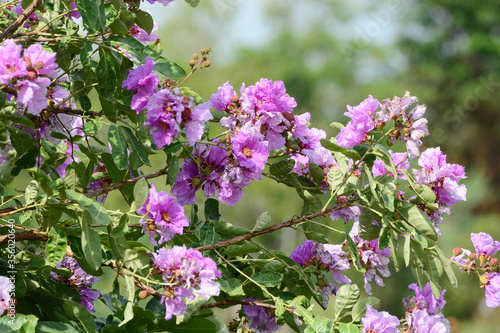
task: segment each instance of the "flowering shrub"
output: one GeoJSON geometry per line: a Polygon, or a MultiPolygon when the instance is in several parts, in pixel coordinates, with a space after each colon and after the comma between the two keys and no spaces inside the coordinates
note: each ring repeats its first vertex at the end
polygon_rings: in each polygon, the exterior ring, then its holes
{"type": "MultiPolygon", "coordinates": [[[[139,1],[38,1],[0,4],[0,151],[2,186],[29,178],[29,183],[23,191],[0,190],[0,327],[22,332],[133,332],[188,331],[221,332],[246,328],[272,333],[286,324],[298,332],[450,332],[449,322],[440,312],[446,302],[439,282],[446,277],[456,287],[453,263],[463,272],[477,272],[489,307],[500,306],[500,275],[496,256],[500,243],[485,233],[471,234],[475,252],[456,248],[452,256],[442,252],[438,245],[442,233],[438,227],[455,204],[466,200],[465,168],[448,162],[439,147],[420,152],[423,138],[429,134],[424,106],[407,91],[404,96],[380,101],[371,96],[345,113],[350,119],[334,138],[310,125],[310,113],[294,114],[297,104],[282,82],[264,79],[235,91],[228,81],[216,90],[206,102],[184,84],[195,72],[209,66],[210,49],[203,49],[189,61],[190,72],[161,56],[162,50],[151,15],[141,9],[139,1]],[[274,225],[266,213],[261,214],[253,229],[220,220],[219,203],[234,207],[252,184],[266,177],[295,190],[304,203],[300,214],[274,225]],[[372,288],[384,287],[384,279],[404,267],[411,267],[415,281],[408,286],[415,294],[402,301],[407,313],[401,320],[381,309],[378,298],[363,295],[346,273],[351,270],[363,276],[365,294],[372,295],[372,288]],[[309,239],[289,254],[259,244],[258,237],[287,227],[303,233],[309,239]],[[211,309],[239,305],[239,316],[226,327],[211,309]],[[342,242],[333,245],[325,235],[325,230],[343,222],[348,225],[342,242]],[[111,191],[120,192],[124,202],[119,208],[105,201],[111,191]],[[328,318],[311,312],[314,305],[332,309],[328,318]],[[149,160],[152,155],[162,155],[167,162],[159,168],[149,160]],[[166,176],[167,191],[157,191],[160,176],[166,176]],[[404,142],[407,151],[396,151],[398,141],[404,142]]],[[[172,0],[157,1],[167,6],[172,0]]]]}

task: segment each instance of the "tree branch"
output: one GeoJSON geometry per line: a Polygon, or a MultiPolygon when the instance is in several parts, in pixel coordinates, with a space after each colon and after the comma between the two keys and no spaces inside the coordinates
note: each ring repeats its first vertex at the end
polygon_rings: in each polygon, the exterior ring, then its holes
{"type": "MultiPolygon", "coordinates": [[[[201,307],[201,309],[206,309],[224,306],[239,305],[247,305],[258,306],[264,308],[276,310],[277,308],[275,305],[269,304],[263,302],[247,301],[229,300],[225,300],[223,301],[216,302],[214,303],[206,304],[201,307]]],[[[294,314],[298,316],[302,316],[294,310],[295,309],[285,307],[285,311],[294,314]]]]}
{"type": "Polygon", "coordinates": [[[98,196],[102,194],[107,193],[114,190],[123,188],[125,186],[134,184],[138,181],[143,178],[145,179],[149,179],[154,178],[167,174],[168,170],[169,169],[162,169],[158,171],[157,172],[137,177],[120,182],[107,187],[102,188],[97,190],[85,193],[83,194],[87,197],[93,197],[98,196]]]}
{"type": "Polygon", "coordinates": [[[42,4],[42,0],[34,0],[23,12],[12,24],[8,26],[2,34],[0,34],[0,42],[1,42],[5,39],[19,27],[23,24],[36,9],[42,4]]]}
{"type": "Polygon", "coordinates": [[[14,239],[17,243],[17,241],[30,240],[37,240],[46,241],[48,240],[48,236],[46,234],[33,230],[29,231],[21,232],[10,234],[0,236],[0,244],[7,243],[11,236],[9,235],[14,235],[14,239]]]}
{"type": "Polygon", "coordinates": [[[202,252],[204,251],[216,249],[225,246],[243,241],[248,240],[257,236],[273,232],[279,229],[292,226],[296,224],[322,216],[334,211],[339,210],[348,206],[352,204],[351,202],[346,202],[344,203],[319,212],[308,214],[298,218],[294,218],[289,220],[272,226],[259,231],[247,233],[230,239],[225,240],[212,244],[195,248],[197,250],[202,252]]]}

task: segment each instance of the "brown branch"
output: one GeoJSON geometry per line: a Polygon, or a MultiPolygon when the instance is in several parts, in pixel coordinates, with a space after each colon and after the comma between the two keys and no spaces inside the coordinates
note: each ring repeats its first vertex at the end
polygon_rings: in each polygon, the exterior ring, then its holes
{"type": "Polygon", "coordinates": [[[39,34],[47,31],[50,30],[50,27],[47,27],[47,28],[37,31],[32,31],[21,33],[16,34],[11,37],[11,38],[15,39],[16,38],[27,36],[37,35],[39,34]]]}
{"type": "MultiPolygon", "coordinates": [[[[224,300],[224,301],[215,302],[215,303],[206,304],[201,307],[201,309],[206,309],[224,306],[239,305],[247,305],[258,306],[264,308],[275,310],[278,308],[274,305],[261,302],[249,301],[228,300],[224,300]]],[[[300,316],[302,316],[294,310],[295,309],[285,307],[285,311],[300,316]]]]}
{"type": "Polygon", "coordinates": [[[26,21],[33,12],[42,4],[42,0],[34,0],[23,12],[12,24],[8,26],[2,34],[0,34],[0,42],[1,42],[8,37],[8,35],[12,33],[26,21]]]}
{"type": "Polygon", "coordinates": [[[145,179],[149,179],[158,177],[167,174],[168,170],[169,169],[162,169],[158,171],[150,174],[144,175],[123,181],[97,190],[85,193],[83,194],[87,197],[93,197],[98,196],[102,194],[107,193],[114,190],[123,188],[125,186],[134,184],[143,178],[145,179]]]}
{"type": "Polygon", "coordinates": [[[31,231],[20,232],[16,233],[10,234],[0,236],[0,244],[6,243],[11,239],[12,239],[10,235],[14,235],[14,239],[17,243],[17,241],[30,240],[38,240],[45,241],[49,240],[47,235],[34,230],[31,231]]]}
{"type": "Polygon", "coordinates": [[[352,204],[351,202],[346,202],[344,203],[319,212],[308,214],[298,218],[294,218],[289,220],[272,226],[259,231],[252,232],[248,233],[229,239],[225,240],[212,244],[195,248],[197,250],[202,252],[203,251],[211,250],[250,239],[264,234],[270,233],[282,228],[289,227],[302,222],[313,219],[317,217],[323,216],[329,213],[346,207],[352,204]]]}

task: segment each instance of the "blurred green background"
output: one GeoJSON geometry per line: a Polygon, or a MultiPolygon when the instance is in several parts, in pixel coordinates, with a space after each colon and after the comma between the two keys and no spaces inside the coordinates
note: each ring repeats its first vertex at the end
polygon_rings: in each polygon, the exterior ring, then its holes
{"type": "MultiPolygon", "coordinates": [[[[334,121],[346,122],[346,104],[356,105],[370,94],[379,100],[403,95],[407,89],[426,106],[431,135],[425,139],[424,146],[440,146],[448,156],[448,162],[463,164],[467,171],[467,202],[457,204],[442,226],[444,236],[440,241],[441,248],[449,255],[454,247],[472,248],[470,232],[489,232],[496,240],[500,239],[500,201],[497,194],[500,189],[500,111],[500,34],[499,5],[497,1],[468,2],[446,0],[430,1],[348,1],[319,0],[297,1],[255,0],[202,0],[197,8],[193,9],[183,1],[178,0],[165,7],[147,5],[159,26],[158,30],[166,57],[187,69],[191,54],[211,45],[210,68],[197,72],[186,84],[207,100],[227,79],[238,90],[243,81],[249,86],[263,77],[284,82],[288,92],[299,103],[295,113],[311,112],[313,126],[325,129],[330,137],[337,133],[327,125],[334,121]]],[[[489,309],[484,304],[484,290],[479,288],[477,275],[458,274],[460,286],[456,289],[445,283],[447,305],[444,312],[453,325],[453,332],[496,332],[500,323],[500,309],[489,309]]],[[[301,204],[294,191],[265,180],[246,189],[244,199],[234,207],[223,210],[223,217],[236,224],[253,225],[261,211],[268,211],[275,224],[300,213],[301,204]]],[[[413,279],[408,271],[385,280],[387,288],[374,288],[374,295],[382,299],[383,309],[400,317],[404,312],[401,300],[409,295],[407,284],[413,279]]],[[[271,246],[289,253],[305,239],[291,229],[263,239],[271,246]]],[[[337,222],[334,228],[351,228],[337,222]]],[[[225,315],[229,318],[236,316],[234,311],[225,315]]]]}

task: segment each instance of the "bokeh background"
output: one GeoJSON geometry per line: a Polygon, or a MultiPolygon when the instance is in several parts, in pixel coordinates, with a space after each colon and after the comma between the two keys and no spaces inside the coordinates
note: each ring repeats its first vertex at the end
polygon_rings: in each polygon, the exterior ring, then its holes
{"type": "MultiPolygon", "coordinates": [[[[330,136],[337,134],[328,124],[334,121],[345,122],[346,105],[356,105],[370,94],[379,100],[403,95],[407,89],[426,105],[431,135],[425,139],[425,146],[440,146],[448,156],[448,162],[463,164],[467,171],[467,202],[458,204],[442,226],[444,236],[440,241],[441,248],[449,255],[454,247],[472,248],[470,232],[489,232],[496,240],[500,239],[500,137],[500,9],[497,1],[474,2],[445,0],[424,1],[343,1],[323,0],[293,1],[271,0],[202,0],[197,8],[192,8],[183,1],[177,0],[165,7],[144,5],[150,9],[156,22],[166,57],[189,69],[187,63],[193,53],[211,45],[210,67],[196,73],[186,84],[206,99],[228,80],[237,89],[244,83],[253,84],[262,77],[284,81],[287,91],[299,103],[295,113],[311,112],[313,126],[325,129],[330,136]]],[[[459,287],[455,289],[445,282],[447,304],[444,313],[453,324],[453,332],[497,332],[500,324],[500,309],[489,309],[484,304],[484,290],[479,288],[477,276],[458,273],[459,287]]],[[[268,211],[275,224],[300,213],[301,203],[293,191],[266,180],[246,188],[244,199],[233,208],[223,210],[223,217],[237,224],[253,225],[261,211],[268,211]]],[[[382,299],[383,309],[400,317],[404,312],[401,300],[409,295],[407,285],[412,273],[404,271],[386,280],[387,288],[374,288],[374,295],[382,299]]],[[[292,229],[262,239],[271,246],[289,253],[305,239],[292,229]]],[[[228,310],[222,315],[229,319],[235,316],[237,310],[228,310]]],[[[334,227],[344,230],[350,228],[339,223],[334,227]]]]}

